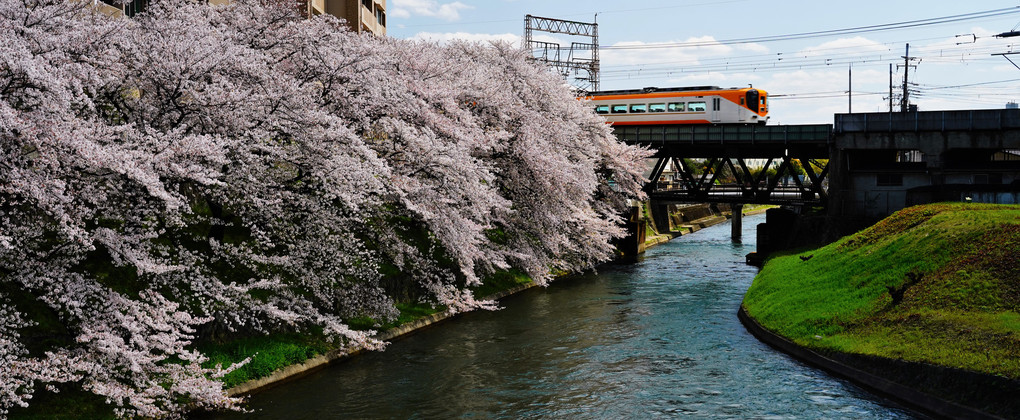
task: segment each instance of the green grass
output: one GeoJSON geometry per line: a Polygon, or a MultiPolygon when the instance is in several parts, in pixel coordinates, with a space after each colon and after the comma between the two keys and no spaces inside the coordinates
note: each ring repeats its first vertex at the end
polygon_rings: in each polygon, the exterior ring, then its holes
{"type": "Polygon", "coordinates": [[[337,348],[336,344],[327,340],[321,333],[312,334],[274,334],[241,338],[222,343],[208,344],[201,346],[200,350],[211,359],[205,363],[205,367],[212,367],[218,364],[227,367],[246,358],[251,357],[251,361],[240,368],[224,376],[223,381],[227,389],[248,381],[265,377],[284,367],[304,362],[311,358],[337,348]]]}
{"type": "Polygon", "coordinates": [[[741,213],[744,214],[760,210],[766,210],[772,208],[776,208],[780,207],[776,205],[760,204],[744,204],[741,213]]]}
{"type": "MultiPolygon", "coordinates": [[[[220,343],[206,343],[199,349],[211,359],[205,366],[210,367],[220,364],[225,367],[249,357],[253,358],[249,363],[225,376],[224,381],[227,388],[249,381],[265,377],[282,368],[303,362],[313,357],[337,349],[337,344],[329,341],[318,331],[305,334],[274,334],[241,338],[220,343]]],[[[427,303],[405,302],[395,304],[400,313],[397,319],[391,322],[384,323],[368,317],[361,317],[348,320],[349,326],[356,330],[374,330],[385,331],[445,310],[442,306],[437,307],[427,303]]],[[[476,297],[483,297],[524,284],[532,282],[530,278],[520,271],[512,270],[500,272],[487,276],[482,285],[472,289],[476,297]]]]}
{"type": "Polygon", "coordinates": [[[528,284],[532,282],[531,278],[523,272],[515,269],[504,271],[500,271],[486,276],[483,280],[482,285],[471,288],[474,295],[478,299],[487,297],[503,291],[512,289],[521,285],[528,284]]]}
{"type": "Polygon", "coordinates": [[[878,356],[955,367],[1017,379],[1020,375],[1020,207],[960,203],[928,205],[904,209],[868,229],[821,248],[796,252],[770,259],[754,281],[743,301],[748,314],[772,331],[810,348],[878,356]],[[902,301],[895,304],[887,287],[906,288],[902,301]],[[910,276],[920,277],[911,285],[910,276]]]}

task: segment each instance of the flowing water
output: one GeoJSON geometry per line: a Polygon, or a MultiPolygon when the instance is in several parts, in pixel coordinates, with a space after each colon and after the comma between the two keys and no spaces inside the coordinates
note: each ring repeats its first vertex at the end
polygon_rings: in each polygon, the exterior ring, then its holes
{"type": "Polygon", "coordinates": [[[248,407],[255,412],[240,415],[224,414],[214,418],[316,419],[381,418],[443,419],[458,418],[572,418],[595,419],[697,417],[785,419],[790,418],[877,419],[914,418],[915,414],[794,360],[755,340],[736,319],[737,308],[757,269],[744,264],[744,255],[754,249],[754,227],[764,216],[746,217],[743,244],[732,243],[728,224],[712,227],[649,250],[640,263],[602,267],[595,273],[555,281],[549,288],[535,288],[504,300],[500,311],[471,313],[392,343],[385,352],[371,353],[341,362],[308,376],[252,396],[248,407]]]}

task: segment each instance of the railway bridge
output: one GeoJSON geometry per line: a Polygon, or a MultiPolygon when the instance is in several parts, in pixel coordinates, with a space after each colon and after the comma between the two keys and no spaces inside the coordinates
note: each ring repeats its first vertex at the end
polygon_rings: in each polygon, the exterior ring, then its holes
{"type": "Polygon", "coordinates": [[[992,110],[936,111],[897,113],[835,114],[833,124],[799,125],[638,125],[613,127],[617,137],[627,143],[647,146],[655,150],[654,161],[646,186],[656,227],[668,230],[668,205],[680,203],[727,203],[738,206],[747,203],[824,207],[828,216],[872,222],[906,206],[938,201],[971,201],[1009,204],[1020,203],[1020,109],[997,109],[992,110]]]}

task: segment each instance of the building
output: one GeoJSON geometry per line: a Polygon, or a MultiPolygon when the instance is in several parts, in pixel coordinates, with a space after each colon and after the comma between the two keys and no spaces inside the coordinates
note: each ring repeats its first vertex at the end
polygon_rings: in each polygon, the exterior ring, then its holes
{"type": "MultiPolygon", "coordinates": [[[[353,31],[360,33],[368,32],[380,36],[386,36],[386,0],[305,0],[307,3],[306,16],[328,14],[333,15],[346,21],[353,31]]],[[[103,0],[97,3],[102,11],[111,15],[121,15],[132,16],[144,10],[150,0],[131,0],[121,5],[112,0],[103,0]]],[[[225,4],[231,0],[206,0],[211,4],[225,4]]]]}
{"type": "Polygon", "coordinates": [[[386,0],[308,0],[308,16],[314,15],[329,14],[345,20],[351,29],[359,33],[367,32],[380,36],[386,36],[386,0]]]}

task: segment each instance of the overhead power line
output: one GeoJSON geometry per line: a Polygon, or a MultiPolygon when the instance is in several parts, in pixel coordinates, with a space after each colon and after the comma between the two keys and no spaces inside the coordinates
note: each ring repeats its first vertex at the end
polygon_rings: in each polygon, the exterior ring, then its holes
{"type": "Polygon", "coordinates": [[[772,42],[821,37],[845,35],[902,29],[934,25],[1001,16],[1020,13],[1020,6],[1010,8],[996,9],[985,11],[908,21],[866,26],[862,26],[839,29],[757,37],[727,39],[721,40],[634,45],[608,46],[600,47],[604,50],[626,50],[693,47],[706,46],[772,42]]]}
{"type": "MultiPolygon", "coordinates": [[[[845,67],[849,65],[865,67],[882,65],[902,60],[901,54],[894,54],[889,48],[877,49],[873,45],[814,50],[808,53],[800,52],[788,52],[730,57],[694,58],[687,60],[673,60],[666,62],[603,66],[602,80],[613,80],[630,79],[634,80],[729,71],[763,73],[782,71],[845,67]],[[824,55],[813,55],[820,52],[829,52],[824,55]]],[[[964,63],[983,62],[996,60],[986,54],[1001,49],[1001,45],[984,45],[966,44],[943,47],[939,46],[918,48],[916,55],[926,62],[937,63],[964,63]]]]}

